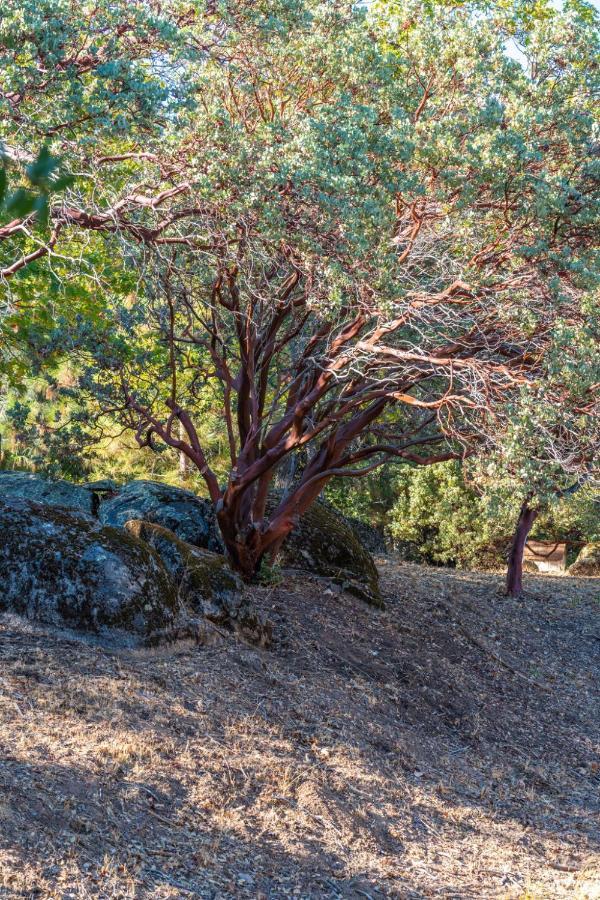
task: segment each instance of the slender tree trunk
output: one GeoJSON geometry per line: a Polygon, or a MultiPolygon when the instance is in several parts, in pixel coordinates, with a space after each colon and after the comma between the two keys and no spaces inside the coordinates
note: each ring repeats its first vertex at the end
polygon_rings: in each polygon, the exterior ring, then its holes
{"type": "MultiPolygon", "coordinates": [[[[182,482],[187,481],[189,472],[189,461],[185,453],[180,451],[178,455],[179,457],[179,475],[182,482]]],[[[179,440],[185,440],[186,436],[185,430],[181,422],[179,424],[179,440]]]]}
{"type": "Polygon", "coordinates": [[[509,554],[506,587],[506,591],[509,596],[516,598],[521,596],[522,588],[523,555],[528,535],[538,515],[539,510],[529,506],[529,500],[525,499],[521,507],[509,554]]]}

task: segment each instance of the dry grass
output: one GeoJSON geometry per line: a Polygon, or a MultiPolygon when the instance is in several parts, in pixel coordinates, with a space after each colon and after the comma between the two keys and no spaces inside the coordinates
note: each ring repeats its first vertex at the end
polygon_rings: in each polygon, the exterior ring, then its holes
{"type": "Polygon", "coordinates": [[[268,652],[217,636],[205,646],[180,645],[156,651],[107,650],[6,617],[0,624],[0,897],[71,898],[301,897],[514,898],[533,900],[600,898],[600,714],[598,682],[600,655],[600,579],[530,578],[530,593],[521,604],[501,597],[497,576],[454,573],[381,561],[389,608],[379,613],[321,581],[289,576],[280,587],[255,590],[255,600],[275,623],[276,643],[268,652]]]}

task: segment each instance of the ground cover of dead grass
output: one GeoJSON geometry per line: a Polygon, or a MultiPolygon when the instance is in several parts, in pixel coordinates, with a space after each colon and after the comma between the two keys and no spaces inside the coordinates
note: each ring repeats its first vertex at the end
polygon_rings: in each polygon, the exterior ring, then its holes
{"type": "Polygon", "coordinates": [[[597,900],[600,896],[600,579],[529,577],[524,601],[504,599],[499,576],[453,572],[380,560],[387,610],[379,612],[321,580],[287,573],[281,585],[253,590],[254,600],[275,624],[275,645],[267,651],[218,634],[204,645],[181,644],[152,651],[109,650],[5,616],[0,622],[0,897],[62,898],[380,898],[496,898],[597,900]]]}

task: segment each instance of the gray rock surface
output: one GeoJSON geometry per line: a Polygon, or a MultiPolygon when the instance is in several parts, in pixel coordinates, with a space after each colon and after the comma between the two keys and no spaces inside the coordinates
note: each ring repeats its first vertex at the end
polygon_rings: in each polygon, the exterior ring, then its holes
{"type": "Polygon", "coordinates": [[[135,643],[150,644],[169,636],[179,625],[180,605],[175,588],[159,556],[144,542],[131,535],[70,511],[17,498],[0,499],[0,610],[13,612],[43,623],[106,636],[119,633],[135,636],[135,643]]]}
{"type": "Polygon", "coordinates": [[[181,540],[198,547],[222,553],[223,548],[212,504],[209,500],[200,498],[190,491],[168,485],[146,480],[137,480],[128,483],[121,488],[116,495],[101,501],[98,513],[100,520],[106,524],[122,527],[130,520],[141,520],[162,526],[170,530],[181,540]]]}
{"type": "MultiPolygon", "coordinates": [[[[379,588],[379,579],[377,569],[369,551],[364,547],[356,533],[333,507],[317,501],[301,516],[294,530],[286,539],[280,552],[282,565],[306,570],[332,579],[357,596],[376,606],[383,606],[379,588]]],[[[276,504],[276,498],[269,501],[270,509],[276,504]]]]}
{"type": "Polygon", "coordinates": [[[95,510],[95,499],[92,493],[82,487],[63,480],[55,481],[34,473],[19,471],[0,471],[0,501],[9,502],[13,499],[25,499],[51,506],[66,508],[92,516],[95,510]]]}
{"type": "Polygon", "coordinates": [[[230,567],[224,556],[205,549],[196,547],[181,540],[172,532],[162,526],[139,520],[130,520],[125,527],[130,534],[144,541],[158,553],[177,588],[180,599],[192,614],[199,615],[215,624],[238,630],[249,640],[266,645],[271,642],[271,626],[259,616],[243,593],[244,587],[242,580],[230,567]]]}
{"type": "Polygon", "coordinates": [[[576,576],[600,576],[600,542],[586,544],[582,549],[576,561],[568,568],[568,574],[576,576]]]}

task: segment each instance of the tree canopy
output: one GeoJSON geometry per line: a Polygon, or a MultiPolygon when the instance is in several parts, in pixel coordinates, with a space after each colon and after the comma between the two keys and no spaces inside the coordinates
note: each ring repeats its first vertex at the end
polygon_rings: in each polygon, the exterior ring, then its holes
{"type": "Polygon", "coordinates": [[[46,192],[47,226],[32,207],[0,231],[6,298],[4,324],[19,336],[29,358],[68,354],[77,370],[80,394],[104,417],[133,433],[142,447],[171,446],[188,457],[205,479],[232,562],[250,578],[266,553],[274,553],[301,514],[334,476],[359,476],[390,460],[425,464],[520,445],[525,460],[542,461],[572,479],[591,472],[598,446],[598,259],[597,22],[589,5],[570,2],[559,12],[547,4],[475,3],[379,2],[365,7],[348,2],[267,2],[235,4],[93,4],[87,18],[67,2],[39,4],[26,15],[13,3],[0,31],[0,44],[6,63],[1,92],[10,123],[5,140],[9,168],[28,164],[37,137],[75,179],[46,192]],[[202,436],[205,405],[220,409],[230,457],[226,483],[214,467],[202,436]],[[302,460],[299,474],[269,514],[265,505],[276,473],[292,455],[302,460]],[[509,41],[518,42],[522,61],[506,52],[509,41]]]}

